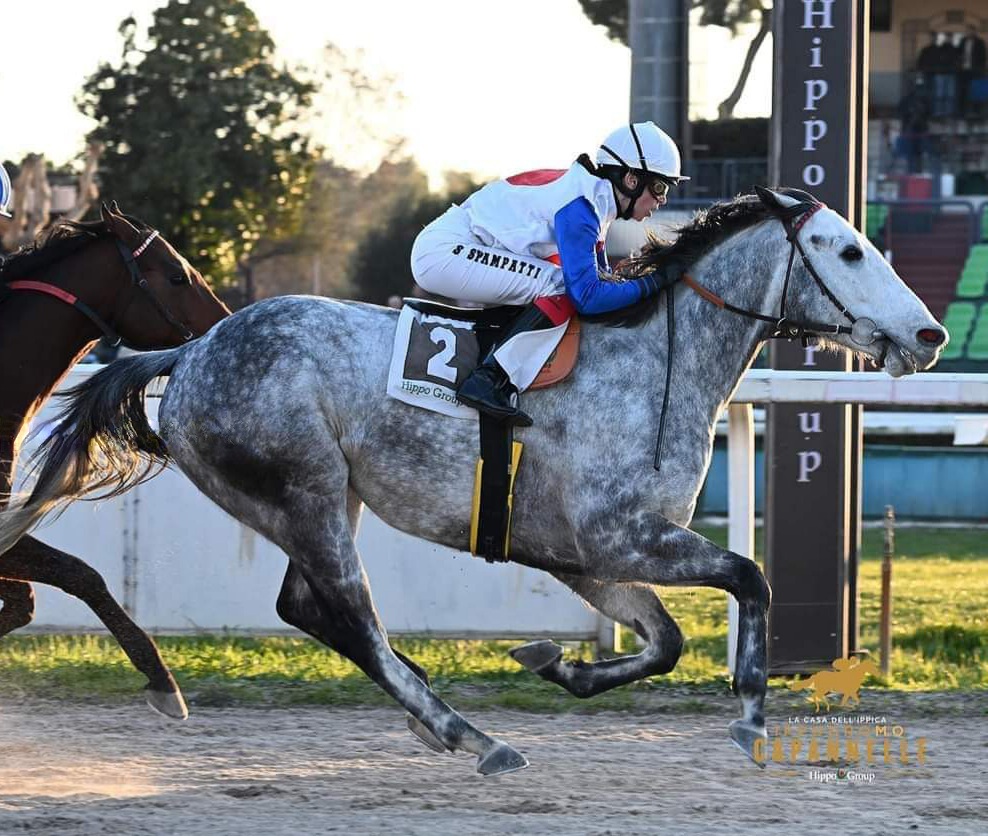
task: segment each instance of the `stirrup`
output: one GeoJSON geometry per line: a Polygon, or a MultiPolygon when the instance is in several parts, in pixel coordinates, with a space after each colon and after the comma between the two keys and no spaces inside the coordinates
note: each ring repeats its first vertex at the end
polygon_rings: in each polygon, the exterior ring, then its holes
{"type": "Polygon", "coordinates": [[[505,373],[495,364],[482,364],[470,374],[457,391],[457,398],[465,404],[499,421],[522,427],[532,426],[533,420],[517,406],[518,394],[505,373]],[[469,391],[471,387],[476,391],[469,391]]]}

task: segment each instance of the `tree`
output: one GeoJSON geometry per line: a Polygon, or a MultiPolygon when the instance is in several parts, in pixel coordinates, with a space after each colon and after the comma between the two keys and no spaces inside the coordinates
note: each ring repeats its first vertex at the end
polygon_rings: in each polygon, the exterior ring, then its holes
{"type": "Polygon", "coordinates": [[[242,281],[237,293],[226,293],[223,300],[237,308],[258,298],[288,293],[309,293],[345,297],[351,294],[346,269],[355,246],[368,229],[390,208],[391,203],[406,187],[406,180],[424,183],[423,174],[409,161],[400,162],[404,139],[394,129],[395,118],[404,101],[393,77],[367,70],[362,52],[345,52],[331,43],[324,47],[322,59],[312,75],[319,84],[307,122],[314,134],[320,136],[323,158],[316,163],[310,177],[303,221],[295,235],[274,240],[262,239],[246,258],[241,259],[238,266],[242,281]]]}
{"type": "MultiPolygon", "coordinates": [[[[424,173],[415,168],[418,178],[407,178],[408,169],[403,173],[404,185],[396,194],[394,190],[385,191],[390,197],[390,208],[380,216],[381,220],[366,232],[353,254],[349,272],[355,298],[384,305],[392,295],[409,296],[413,287],[410,265],[410,254],[415,237],[429,223],[440,215],[453,203],[460,203],[478,187],[465,175],[447,175],[448,188],[442,193],[429,193],[424,173]]],[[[394,180],[395,171],[385,169],[366,179],[365,186],[370,191],[380,194],[381,179],[386,178],[394,180]]]]}
{"type": "MultiPolygon", "coordinates": [[[[727,28],[735,37],[740,26],[758,20],[759,28],[750,43],[735,87],[726,99],[718,105],[718,116],[722,119],[730,119],[746,85],[756,55],[771,28],[772,7],[764,0],[691,0],[691,7],[702,9],[699,25],[711,25],[727,28]]],[[[628,46],[628,0],[579,0],[585,14],[595,24],[607,27],[609,37],[628,46]]]]}
{"type": "Polygon", "coordinates": [[[155,225],[218,286],[235,281],[238,265],[249,259],[259,239],[278,241],[298,228],[314,157],[311,141],[298,126],[310,106],[314,86],[273,63],[274,42],[242,0],[169,0],[155,15],[144,42],[139,45],[134,18],[125,18],[119,29],[124,41],[120,67],[104,64],[86,81],[77,106],[99,123],[87,139],[105,144],[101,167],[102,194],[117,200],[130,212],[155,225]]]}

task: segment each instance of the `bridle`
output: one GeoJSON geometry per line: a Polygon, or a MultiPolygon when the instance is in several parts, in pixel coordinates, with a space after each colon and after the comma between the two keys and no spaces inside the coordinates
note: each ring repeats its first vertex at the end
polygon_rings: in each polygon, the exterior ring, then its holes
{"type": "MultiPolygon", "coordinates": [[[[131,278],[131,286],[143,292],[155,309],[169,325],[179,333],[183,341],[189,341],[196,335],[176,317],[172,313],[157,297],[141,271],[137,260],[160,234],[158,230],[152,230],[135,250],[131,251],[115,236],[114,241],[131,278]]],[[[102,318],[89,306],[72,293],[49,283],[33,280],[14,280],[2,286],[12,290],[21,290],[44,293],[72,306],[89,319],[100,331],[105,339],[114,347],[119,346],[124,341],[111,325],[102,318]]],[[[133,301],[133,295],[120,315],[122,317],[133,301]]]]}
{"type": "MultiPolygon", "coordinates": [[[[825,207],[823,203],[807,199],[787,208],[776,206],[771,207],[772,214],[783,224],[790,247],[779,313],[776,317],[733,305],[700,284],[688,274],[683,274],[681,281],[702,298],[722,309],[748,318],[768,323],[773,326],[769,339],[800,340],[805,347],[811,338],[842,334],[846,334],[858,345],[865,347],[885,336],[872,319],[855,317],[829,288],[812,264],[798,237],[799,232],[816,212],[825,207]],[[797,251],[805,268],[823,294],[837,309],[850,325],[791,320],[786,315],[789,287],[797,251]]],[[[669,400],[675,331],[674,300],[674,285],[666,285],[666,297],[668,348],[665,387],[654,461],[654,470],[659,471],[669,400]]]]}
{"type": "Polygon", "coordinates": [[[842,334],[849,335],[854,343],[865,348],[884,336],[872,319],[855,317],[830,289],[814,267],[798,237],[798,233],[815,213],[826,206],[822,203],[803,201],[787,209],[775,208],[772,213],[782,222],[791,249],[785,276],[779,314],[773,316],[734,306],[700,284],[688,274],[683,275],[683,282],[704,299],[723,309],[742,316],[772,324],[774,328],[767,338],[792,340],[800,339],[805,346],[810,338],[842,334]],[[850,325],[790,320],[786,315],[789,287],[797,251],[806,270],[824,296],[833,304],[850,325]]]}

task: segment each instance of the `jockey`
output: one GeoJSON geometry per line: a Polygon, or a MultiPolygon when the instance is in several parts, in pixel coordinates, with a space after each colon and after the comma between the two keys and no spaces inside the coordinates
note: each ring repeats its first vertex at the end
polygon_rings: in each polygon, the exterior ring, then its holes
{"type": "Polygon", "coordinates": [[[662,276],[654,274],[621,281],[610,273],[603,247],[608,228],[615,218],[644,222],[656,208],[666,203],[668,188],[690,178],[680,175],[680,153],[672,139],[651,121],[622,126],[610,134],[599,147],[594,162],[584,153],[567,170],[537,170],[491,182],[429,224],[417,237],[410,258],[415,283],[430,293],[487,305],[524,305],[495,347],[457,390],[457,397],[472,408],[524,427],[532,421],[517,405],[517,393],[529,386],[558,343],[572,314],[594,315],[609,312],[638,302],[660,291],[667,283],[662,276]]]}
{"type": "Polygon", "coordinates": [[[0,217],[4,217],[8,218],[12,217],[8,209],[12,194],[11,182],[8,173],[0,162],[0,217]]]}

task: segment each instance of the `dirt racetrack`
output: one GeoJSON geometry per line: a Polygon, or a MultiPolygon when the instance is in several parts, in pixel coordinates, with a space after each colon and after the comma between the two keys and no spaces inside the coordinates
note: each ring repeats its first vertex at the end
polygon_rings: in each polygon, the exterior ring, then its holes
{"type": "Polygon", "coordinates": [[[726,724],[734,712],[725,702],[725,713],[541,715],[504,711],[469,713],[475,723],[527,754],[531,769],[487,780],[475,774],[473,757],[434,754],[407,733],[400,710],[195,708],[185,724],[159,718],[143,707],[31,702],[0,706],[0,834],[211,836],[226,834],[431,834],[673,834],[818,832],[832,834],[988,834],[985,769],[988,758],[988,719],[983,696],[965,696],[940,698],[907,696],[883,708],[914,739],[927,738],[926,764],[861,766],[856,777],[873,773],[873,779],[823,782],[809,778],[811,767],[772,763],[763,772],[746,761],[728,742],[726,724]]]}

